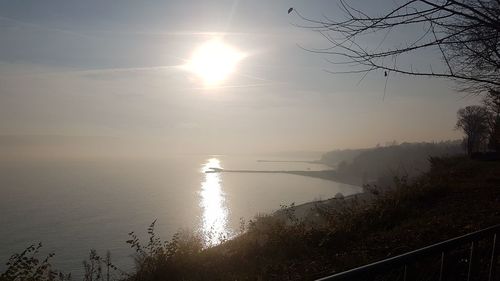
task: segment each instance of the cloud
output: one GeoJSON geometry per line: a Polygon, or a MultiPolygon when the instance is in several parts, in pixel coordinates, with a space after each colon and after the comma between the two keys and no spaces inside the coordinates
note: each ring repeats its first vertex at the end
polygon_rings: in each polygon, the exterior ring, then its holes
{"type": "Polygon", "coordinates": [[[32,28],[30,29],[40,30],[58,33],[60,34],[83,38],[88,39],[92,38],[91,37],[85,34],[69,30],[62,29],[49,27],[40,24],[23,21],[3,16],[0,15],[0,21],[2,21],[10,23],[14,25],[26,28],[32,28]]]}

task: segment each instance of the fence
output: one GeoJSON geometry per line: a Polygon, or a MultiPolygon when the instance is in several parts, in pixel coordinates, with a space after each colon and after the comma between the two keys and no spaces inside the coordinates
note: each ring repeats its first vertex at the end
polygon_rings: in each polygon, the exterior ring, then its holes
{"type": "Polygon", "coordinates": [[[496,225],[491,227],[448,240],[393,257],[316,280],[319,281],[328,281],[350,280],[354,281],[375,280],[401,280],[405,281],[414,280],[465,280],[469,281],[476,280],[484,280],[493,281],[495,277],[495,270],[497,266],[497,237],[500,232],[500,225],[496,225]]]}

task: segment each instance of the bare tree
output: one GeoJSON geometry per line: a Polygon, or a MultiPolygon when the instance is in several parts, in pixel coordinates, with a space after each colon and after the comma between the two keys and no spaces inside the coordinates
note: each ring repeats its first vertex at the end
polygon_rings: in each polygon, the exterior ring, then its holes
{"type": "Polygon", "coordinates": [[[468,156],[472,155],[472,153],[480,151],[484,146],[489,134],[489,124],[490,114],[486,107],[474,105],[475,106],[468,106],[459,110],[457,113],[458,120],[456,126],[457,129],[462,129],[466,135],[464,141],[465,146],[468,156]]]}
{"type": "Polygon", "coordinates": [[[486,108],[496,116],[500,116],[500,90],[494,90],[492,89],[487,93],[483,99],[483,103],[486,108]]]}
{"type": "Polygon", "coordinates": [[[331,71],[335,73],[357,73],[366,74],[380,69],[387,76],[391,73],[397,73],[418,76],[426,76],[446,78],[456,80],[462,89],[474,93],[486,92],[500,86],[500,0],[406,0],[380,15],[374,15],[351,6],[346,0],[339,0],[339,8],[346,17],[339,19],[326,18],[321,20],[307,18],[298,11],[290,8],[289,13],[295,13],[303,23],[299,26],[314,30],[321,34],[329,43],[328,48],[308,50],[331,56],[330,62],[339,65],[346,65],[350,67],[347,71],[331,71]],[[442,67],[435,69],[431,66],[418,70],[410,63],[397,63],[411,56],[430,49],[439,52],[442,58],[442,67]],[[383,45],[391,33],[400,34],[409,30],[421,30],[411,41],[397,42],[390,46],[383,45]],[[378,37],[380,41],[378,45],[373,45],[373,39],[378,37]]]}
{"type": "Polygon", "coordinates": [[[500,91],[491,89],[485,96],[483,100],[483,103],[490,113],[491,113],[489,125],[490,127],[490,134],[488,142],[488,147],[493,150],[500,151],[500,91]]]}

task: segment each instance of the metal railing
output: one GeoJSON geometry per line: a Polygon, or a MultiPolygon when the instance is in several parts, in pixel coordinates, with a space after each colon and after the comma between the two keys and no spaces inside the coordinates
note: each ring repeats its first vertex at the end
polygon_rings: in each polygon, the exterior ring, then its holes
{"type": "MultiPolygon", "coordinates": [[[[446,271],[445,264],[446,257],[458,256],[457,252],[461,247],[464,252],[463,245],[467,246],[466,253],[466,258],[458,259],[465,266],[463,274],[463,279],[468,280],[486,280],[490,281],[494,280],[495,274],[495,268],[497,264],[497,236],[500,232],[500,224],[485,229],[474,232],[425,247],[403,254],[329,276],[322,278],[316,280],[318,281],[361,280],[398,280],[419,279],[412,276],[410,279],[409,267],[419,262],[420,260],[427,259],[433,256],[440,259],[433,262],[435,269],[434,278],[424,278],[422,279],[438,280],[440,281],[445,280],[446,271]],[[477,263],[487,263],[485,268],[481,269],[482,278],[473,275],[479,271],[477,263]],[[398,271],[396,278],[392,277],[387,277],[388,272],[398,271]],[[486,249],[484,243],[481,244],[482,248],[478,247],[480,242],[488,242],[486,249]],[[491,241],[481,241],[486,239],[491,238],[491,241]],[[479,254],[487,257],[479,258],[479,254]]],[[[430,266],[426,265],[423,270],[430,270],[430,266]]],[[[457,272],[453,272],[456,276],[450,279],[456,280],[457,272]]]]}

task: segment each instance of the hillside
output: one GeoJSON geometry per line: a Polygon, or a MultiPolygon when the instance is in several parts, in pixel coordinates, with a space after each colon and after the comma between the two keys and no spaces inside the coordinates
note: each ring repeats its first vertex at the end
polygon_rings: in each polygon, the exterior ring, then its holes
{"type": "Polygon", "coordinates": [[[393,176],[404,176],[413,177],[429,170],[429,158],[432,157],[463,155],[464,151],[461,145],[461,141],[444,141],[442,142],[430,142],[412,143],[392,144],[388,146],[380,146],[371,148],[352,150],[337,150],[325,153],[319,161],[324,164],[335,168],[339,176],[352,179],[357,178],[363,183],[376,183],[390,186],[393,176]]]}
{"type": "MultiPolygon", "coordinates": [[[[402,179],[398,181],[395,189],[380,194],[367,207],[359,204],[348,205],[339,210],[319,209],[318,213],[327,221],[322,225],[314,225],[297,221],[291,225],[276,220],[272,217],[262,217],[251,223],[247,233],[216,248],[201,252],[199,262],[206,274],[218,276],[223,280],[231,279],[250,280],[283,280],[285,275],[294,280],[312,279],[388,257],[489,226],[500,222],[500,163],[475,161],[462,158],[432,159],[431,171],[421,176],[414,183],[409,183],[402,179]]],[[[199,279],[195,274],[188,278],[199,279]]]]}
{"type": "MultiPolygon", "coordinates": [[[[395,189],[368,188],[374,192],[374,198],[370,202],[350,201],[340,208],[331,209],[327,206],[317,207],[316,212],[322,223],[299,220],[294,215],[293,207],[282,209],[286,216],[262,215],[242,226],[242,234],[230,240],[221,237],[221,245],[205,249],[201,238],[196,233],[182,232],[167,241],[162,241],[154,234],[154,223],[148,230],[150,238],[144,245],[133,232],[128,242],[136,251],[137,270],[127,275],[121,275],[111,267],[106,267],[106,260],[93,253],[87,264],[94,264],[87,268],[87,280],[105,280],[102,274],[107,268],[111,268],[117,280],[143,281],[164,280],[220,280],[310,280],[395,255],[492,225],[500,223],[500,162],[490,162],[455,157],[431,159],[431,169],[410,183],[403,177],[395,180],[395,189]]],[[[4,274],[0,281],[15,280],[4,274]]]]}

